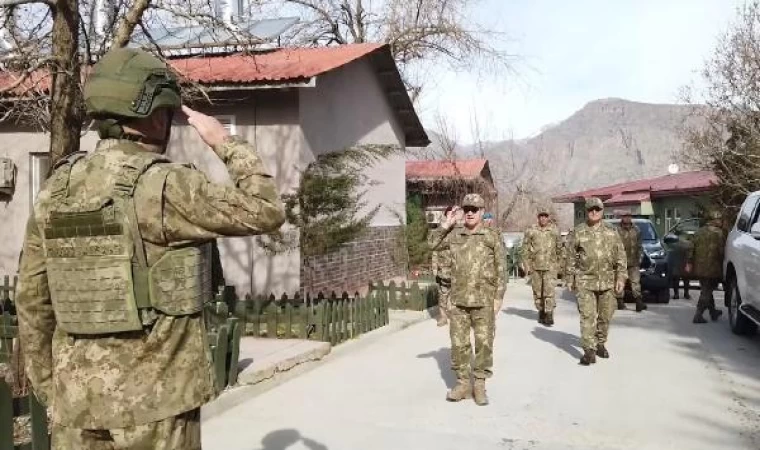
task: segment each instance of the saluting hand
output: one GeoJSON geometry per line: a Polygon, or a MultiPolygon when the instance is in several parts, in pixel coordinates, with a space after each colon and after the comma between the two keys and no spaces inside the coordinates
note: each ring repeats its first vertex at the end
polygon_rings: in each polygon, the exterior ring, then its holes
{"type": "Polygon", "coordinates": [[[226,128],[215,118],[196,111],[184,105],[183,104],[182,110],[187,117],[189,125],[193,127],[204,142],[212,148],[222,144],[230,135],[226,128]]]}

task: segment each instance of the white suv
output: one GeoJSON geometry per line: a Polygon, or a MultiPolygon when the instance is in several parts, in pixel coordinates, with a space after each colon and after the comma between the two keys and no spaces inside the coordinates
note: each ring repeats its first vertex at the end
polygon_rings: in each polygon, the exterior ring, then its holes
{"type": "Polygon", "coordinates": [[[760,190],[750,194],[745,200],[735,223],[727,238],[724,261],[725,289],[725,301],[729,311],[730,325],[734,333],[742,335],[750,335],[756,333],[760,321],[760,190]]]}

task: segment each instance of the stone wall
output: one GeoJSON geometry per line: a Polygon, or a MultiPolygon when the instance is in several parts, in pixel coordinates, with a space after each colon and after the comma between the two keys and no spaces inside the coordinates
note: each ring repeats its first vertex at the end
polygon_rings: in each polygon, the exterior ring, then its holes
{"type": "Polygon", "coordinates": [[[361,238],[353,242],[346,244],[338,251],[328,255],[311,258],[308,264],[302,264],[301,271],[302,290],[313,276],[311,292],[348,291],[346,292],[361,291],[371,282],[389,279],[406,275],[405,261],[401,258],[394,257],[399,251],[398,241],[399,227],[373,227],[361,238]]]}

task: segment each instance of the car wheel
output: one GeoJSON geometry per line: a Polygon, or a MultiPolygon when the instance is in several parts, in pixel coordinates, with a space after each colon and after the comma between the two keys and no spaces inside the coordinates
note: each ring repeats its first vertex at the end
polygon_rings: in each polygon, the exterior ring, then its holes
{"type": "Polygon", "coordinates": [[[658,303],[667,304],[670,302],[670,290],[668,289],[663,289],[659,291],[658,290],[656,297],[657,297],[657,301],[658,303]]]}
{"type": "Polygon", "coordinates": [[[739,335],[753,335],[757,330],[757,325],[739,311],[739,307],[741,304],[741,298],[736,280],[732,280],[730,284],[728,307],[729,323],[733,333],[739,335]]]}

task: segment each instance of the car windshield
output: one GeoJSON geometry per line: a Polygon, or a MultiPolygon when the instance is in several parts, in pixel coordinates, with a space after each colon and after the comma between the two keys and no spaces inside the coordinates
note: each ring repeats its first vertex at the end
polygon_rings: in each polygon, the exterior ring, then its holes
{"type": "Polygon", "coordinates": [[[647,222],[633,222],[638,228],[640,232],[641,239],[645,241],[654,241],[658,240],[657,235],[655,229],[652,224],[653,223],[647,222]]]}

